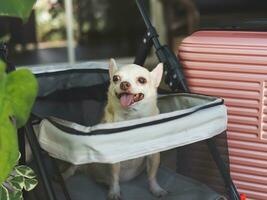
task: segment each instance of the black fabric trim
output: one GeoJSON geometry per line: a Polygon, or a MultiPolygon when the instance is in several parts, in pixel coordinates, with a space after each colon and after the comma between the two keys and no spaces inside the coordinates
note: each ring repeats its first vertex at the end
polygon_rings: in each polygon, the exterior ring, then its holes
{"type": "Polygon", "coordinates": [[[144,127],[158,124],[174,120],[184,117],[185,117],[198,111],[206,109],[220,105],[222,105],[224,104],[224,100],[223,99],[219,102],[204,106],[187,113],[182,114],[177,116],[170,117],[162,119],[135,125],[125,127],[109,129],[101,129],[93,131],[89,133],[86,133],[79,131],[76,130],[57,123],[49,119],[47,120],[50,122],[55,126],[68,134],[85,136],[98,135],[111,134],[126,131],[130,130],[144,127]]]}
{"type": "Polygon", "coordinates": [[[81,72],[98,73],[99,72],[103,73],[108,74],[108,69],[97,68],[89,69],[84,69],[80,68],[82,69],[68,69],[60,71],[47,72],[39,73],[34,74],[34,71],[33,73],[37,78],[39,77],[43,77],[47,76],[48,77],[52,75],[55,75],[60,74],[58,75],[67,74],[72,74],[74,72],[80,73],[81,72]]]}

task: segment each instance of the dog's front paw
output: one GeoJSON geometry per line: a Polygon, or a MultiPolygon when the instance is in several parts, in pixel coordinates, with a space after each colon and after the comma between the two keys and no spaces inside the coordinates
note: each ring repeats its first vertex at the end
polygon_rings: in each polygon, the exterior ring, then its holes
{"type": "Polygon", "coordinates": [[[168,192],[162,188],[157,184],[155,185],[154,185],[151,187],[150,188],[151,193],[155,196],[159,198],[164,196],[168,194],[168,192]]]}
{"type": "Polygon", "coordinates": [[[107,200],[122,200],[120,193],[116,192],[109,192],[107,200]]]}
{"type": "Polygon", "coordinates": [[[168,194],[169,193],[165,190],[161,188],[156,190],[151,190],[152,194],[157,197],[159,198],[164,196],[168,194]]]}

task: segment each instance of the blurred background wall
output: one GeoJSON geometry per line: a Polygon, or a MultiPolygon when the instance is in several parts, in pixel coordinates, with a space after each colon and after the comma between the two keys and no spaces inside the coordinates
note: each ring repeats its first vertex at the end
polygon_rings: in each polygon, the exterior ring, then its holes
{"type": "MultiPolygon", "coordinates": [[[[131,61],[135,55],[138,46],[145,31],[145,26],[135,4],[135,0],[73,0],[73,18],[75,53],[76,61],[106,59],[111,57],[120,58],[124,58],[131,61]]],[[[152,20],[158,30],[162,43],[168,43],[174,51],[183,38],[195,31],[201,29],[220,29],[267,30],[267,1],[259,0],[150,0],[146,0],[146,6],[150,13],[152,20]]],[[[68,62],[66,35],[66,15],[64,7],[64,0],[39,0],[28,22],[24,24],[18,19],[13,19],[2,17],[0,19],[0,41],[4,41],[8,43],[10,51],[10,58],[16,65],[25,65],[42,64],[58,62],[68,62]]]]}

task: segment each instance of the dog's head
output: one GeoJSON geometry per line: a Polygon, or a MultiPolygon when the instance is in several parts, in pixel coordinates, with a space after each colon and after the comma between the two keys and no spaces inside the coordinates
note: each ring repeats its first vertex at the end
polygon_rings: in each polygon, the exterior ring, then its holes
{"type": "Polygon", "coordinates": [[[123,108],[128,108],[132,107],[137,106],[143,103],[155,100],[157,97],[157,88],[159,85],[162,77],[163,69],[163,64],[161,63],[151,72],[144,68],[140,66],[133,64],[123,66],[118,68],[114,59],[111,59],[109,65],[110,84],[109,93],[113,99],[113,101],[117,101],[121,106],[123,108]]]}

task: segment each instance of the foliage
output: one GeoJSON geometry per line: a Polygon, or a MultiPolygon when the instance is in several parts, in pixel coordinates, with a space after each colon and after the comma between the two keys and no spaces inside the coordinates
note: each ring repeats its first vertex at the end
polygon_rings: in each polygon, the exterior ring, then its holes
{"type": "MultiPolygon", "coordinates": [[[[18,161],[19,155],[17,139],[17,129],[22,127],[26,122],[28,118],[36,96],[37,94],[37,81],[30,71],[26,69],[21,69],[8,74],[5,71],[5,64],[0,61],[0,200],[19,200],[23,199],[22,190],[31,191],[37,184],[34,173],[28,166],[19,166],[15,167],[18,161]]],[[[35,0],[0,0],[0,16],[20,17],[24,22],[28,19],[35,1],[35,0]]]]}
{"type": "Polygon", "coordinates": [[[57,0],[49,1],[51,0],[41,0],[43,1],[38,1],[38,2],[35,7],[36,20],[39,22],[36,25],[38,30],[37,35],[38,33],[38,41],[43,41],[41,42],[50,41],[61,41],[66,39],[66,19],[64,5],[65,4],[61,3],[57,0]]]}
{"type": "Polygon", "coordinates": [[[37,94],[37,82],[35,78],[32,74],[28,69],[20,69],[16,71],[12,72],[8,74],[5,73],[5,67],[4,63],[0,62],[0,125],[1,123],[0,130],[0,184],[5,180],[13,169],[17,162],[17,159],[19,154],[17,140],[17,129],[23,126],[26,122],[30,114],[31,109],[37,94]]]}
{"type": "Polygon", "coordinates": [[[29,191],[35,188],[38,182],[36,178],[36,176],[33,170],[27,166],[21,165],[22,166],[17,166],[11,174],[0,188],[0,199],[3,200],[21,200],[23,199],[22,192],[23,189],[27,191],[29,191]]]}
{"type": "Polygon", "coordinates": [[[34,4],[36,0],[0,0],[0,16],[7,16],[18,17],[22,19],[25,22],[28,18],[30,14],[34,4]]]}

